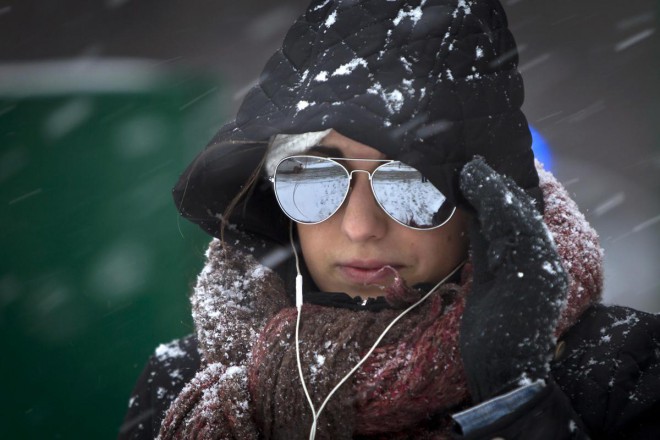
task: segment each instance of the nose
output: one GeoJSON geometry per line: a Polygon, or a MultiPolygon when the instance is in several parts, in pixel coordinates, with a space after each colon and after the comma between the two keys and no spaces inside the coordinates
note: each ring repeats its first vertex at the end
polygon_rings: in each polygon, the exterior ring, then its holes
{"type": "Polygon", "coordinates": [[[358,172],[354,171],[352,177],[352,187],[340,212],[341,218],[341,227],[344,234],[352,241],[358,242],[381,238],[386,234],[388,226],[388,217],[382,210],[375,199],[371,188],[367,172],[358,172]]]}

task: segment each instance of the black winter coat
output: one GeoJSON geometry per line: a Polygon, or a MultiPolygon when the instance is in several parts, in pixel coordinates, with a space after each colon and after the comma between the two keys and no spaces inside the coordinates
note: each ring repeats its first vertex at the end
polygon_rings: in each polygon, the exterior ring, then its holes
{"type": "MultiPolygon", "coordinates": [[[[552,381],[542,392],[521,408],[469,437],[457,434],[457,438],[490,439],[495,437],[525,439],[559,439],[558,427],[576,426],[572,438],[613,439],[660,439],[660,316],[616,306],[595,305],[587,311],[577,323],[559,340],[552,367],[552,381]]],[[[200,360],[195,337],[190,336],[160,347],[151,358],[139,379],[129,402],[129,409],[119,435],[120,440],[138,440],[151,439],[157,436],[163,416],[171,403],[199,368],[200,360]]]]}

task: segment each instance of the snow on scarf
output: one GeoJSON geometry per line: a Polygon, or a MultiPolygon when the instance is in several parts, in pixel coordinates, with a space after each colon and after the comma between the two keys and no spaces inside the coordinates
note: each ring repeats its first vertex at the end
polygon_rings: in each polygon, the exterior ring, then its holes
{"type": "MultiPolygon", "coordinates": [[[[192,300],[193,312],[203,365],[171,405],[161,427],[159,439],[247,439],[254,438],[295,439],[308,437],[312,417],[298,378],[294,342],[296,311],[291,305],[278,276],[247,255],[213,240],[207,252],[207,263],[199,276],[192,300]]],[[[355,435],[378,438],[449,438],[450,413],[470,404],[458,346],[458,330],[465,297],[470,291],[471,268],[469,264],[463,270],[461,284],[447,284],[430,297],[425,303],[402,319],[388,334],[371,357],[329,402],[318,423],[317,438],[350,438],[355,435]]],[[[335,385],[355,363],[400,310],[356,311],[306,304],[303,308],[300,332],[303,371],[316,409],[335,385]]],[[[570,280],[568,299],[557,328],[558,336],[574,323],[588,306],[599,300],[602,286],[602,254],[596,235],[561,185],[547,172],[539,170],[546,205],[544,219],[552,234],[570,280]]]]}

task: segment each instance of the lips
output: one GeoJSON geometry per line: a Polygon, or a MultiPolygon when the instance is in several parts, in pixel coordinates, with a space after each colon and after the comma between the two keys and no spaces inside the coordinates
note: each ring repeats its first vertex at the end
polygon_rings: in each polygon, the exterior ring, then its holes
{"type": "Polygon", "coordinates": [[[394,271],[390,270],[391,268],[399,270],[404,266],[400,264],[377,261],[351,261],[346,263],[342,263],[338,265],[338,269],[347,280],[352,283],[365,285],[370,284],[385,284],[392,280],[394,271]]]}

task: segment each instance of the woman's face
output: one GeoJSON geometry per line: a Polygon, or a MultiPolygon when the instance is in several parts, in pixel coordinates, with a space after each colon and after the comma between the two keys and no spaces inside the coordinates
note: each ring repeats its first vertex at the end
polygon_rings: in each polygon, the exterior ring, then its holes
{"type": "MultiPolygon", "coordinates": [[[[305,262],[317,286],[323,291],[344,292],[352,296],[370,297],[384,295],[379,285],[391,279],[384,270],[381,276],[376,275],[380,268],[387,265],[394,267],[410,286],[425,282],[437,283],[466,258],[468,243],[466,231],[466,215],[458,210],[446,224],[436,229],[426,231],[414,230],[401,225],[389,217],[376,202],[366,173],[353,173],[352,187],[342,207],[326,221],[312,225],[297,224],[297,228],[305,262]]],[[[377,150],[331,131],[320,144],[336,149],[344,158],[371,159],[385,159],[384,155],[377,150]]],[[[348,169],[358,169],[372,171],[380,163],[348,161],[343,163],[348,169]]]]}

